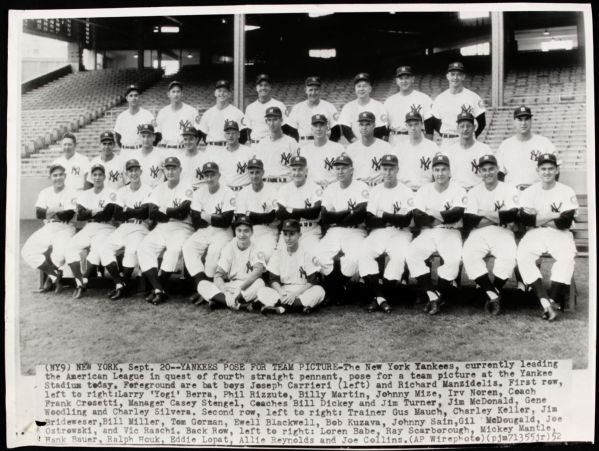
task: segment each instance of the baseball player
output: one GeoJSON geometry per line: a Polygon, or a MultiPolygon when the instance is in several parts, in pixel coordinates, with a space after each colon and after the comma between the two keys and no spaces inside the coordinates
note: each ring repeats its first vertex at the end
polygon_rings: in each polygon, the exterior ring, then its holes
{"type": "Polygon", "coordinates": [[[170,277],[171,273],[175,271],[182,252],[183,243],[193,234],[193,227],[191,223],[190,210],[193,192],[191,186],[186,186],[180,183],[181,164],[177,157],[168,157],[164,163],[166,181],[153,189],[148,200],[150,219],[157,222],[156,226],[142,241],[137,250],[140,269],[154,290],[144,298],[148,302],[157,305],[168,299],[164,288],[170,277]],[[159,266],[158,259],[162,253],[162,262],[159,266]]]}
{"type": "Polygon", "coordinates": [[[422,116],[417,109],[409,111],[405,117],[405,127],[408,133],[407,140],[395,140],[398,144],[393,148],[397,156],[398,154],[399,168],[398,178],[401,182],[416,191],[422,186],[433,181],[431,164],[434,157],[439,151],[439,147],[434,143],[424,137],[422,127],[422,116]]]}
{"type": "Polygon", "coordinates": [[[576,246],[570,229],[578,208],[578,203],[574,189],[555,180],[559,170],[556,156],[551,153],[544,153],[538,157],[538,170],[541,181],[532,185],[520,194],[520,220],[528,229],[517,248],[517,263],[524,282],[532,287],[544,310],[543,318],[552,321],[556,318],[556,311],[568,293],[575,265],[576,246]],[[540,271],[536,265],[536,260],[544,253],[550,254],[555,260],[551,270],[551,285],[549,291],[544,288],[540,271]]]}
{"type": "Polygon", "coordinates": [[[234,223],[235,237],[224,245],[214,273],[214,281],[202,280],[197,284],[197,290],[202,299],[207,301],[210,308],[215,309],[227,307],[236,310],[243,308],[252,310],[251,306],[261,288],[265,286],[262,276],[266,263],[261,252],[257,250],[252,241],[252,222],[246,216],[239,216],[234,223]]]}
{"type": "Polygon", "coordinates": [[[460,62],[453,62],[448,67],[446,77],[449,83],[449,88],[437,96],[432,105],[432,113],[435,119],[434,128],[440,133],[443,147],[453,144],[460,135],[454,126],[455,117],[462,112],[470,112],[475,118],[475,134],[477,138],[486,126],[485,106],[483,100],[474,92],[464,87],[465,73],[464,65],[460,62]]]}
{"type": "Polygon", "coordinates": [[[556,154],[556,149],[549,139],[540,135],[532,133],[532,113],[530,108],[524,105],[515,109],[513,115],[516,134],[502,142],[497,151],[497,158],[500,166],[500,170],[504,175],[504,181],[515,185],[518,189],[522,190],[539,181],[539,176],[537,172],[537,161],[539,156],[546,153],[556,154]]]}
{"type": "Polygon", "coordinates": [[[182,168],[181,177],[181,182],[186,186],[191,186],[195,190],[203,181],[202,168],[204,164],[210,160],[207,150],[198,146],[200,140],[198,131],[193,127],[185,127],[181,132],[185,149],[180,155],[180,159],[182,168]]]}
{"type": "Polygon", "coordinates": [[[62,166],[65,170],[66,177],[65,181],[65,185],[69,188],[77,190],[83,190],[90,186],[86,181],[90,166],[89,159],[85,156],[76,152],[76,138],[74,134],[70,133],[64,133],[61,143],[63,154],[51,163],[57,165],[62,166]]]}
{"type": "Polygon", "coordinates": [[[149,232],[149,198],[152,188],[141,183],[141,176],[142,170],[139,162],[133,158],[126,162],[126,170],[130,183],[118,190],[114,214],[114,218],[122,223],[116,230],[109,235],[100,254],[101,262],[115,282],[115,288],[109,292],[108,296],[112,301],[127,296],[127,286],[131,278],[134,268],[138,265],[137,250],[141,242],[149,232]],[[122,274],[117,263],[116,256],[123,249],[122,274]]]}
{"type": "Polygon", "coordinates": [[[337,179],[333,164],[336,158],[344,152],[344,148],[341,144],[328,140],[328,121],[325,115],[317,114],[312,117],[312,134],[314,139],[300,149],[300,155],[306,158],[307,165],[310,169],[309,178],[323,188],[336,181],[337,179]]]}
{"type": "Polygon", "coordinates": [[[245,143],[247,139],[247,130],[245,127],[245,118],[242,111],[237,108],[230,103],[231,94],[229,81],[224,80],[220,80],[216,82],[214,94],[216,101],[215,105],[208,109],[203,115],[199,124],[200,137],[205,140],[207,147],[217,147],[221,148],[226,146],[226,142],[224,134],[224,125],[226,121],[234,121],[241,125],[243,129],[240,133],[240,142],[245,143]]]}
{"type": "Polygon", "coordinates": [[[167,149],[178,149],[182,147],[181,132],[185,127],[189,127],[199,123],[199,113],[197,109],[183,102],[182,99],[183,86],[181,82],[177,81],[169,82],[167,95],[171,103],[163,108],[158,112],[156,119],[157,135],[155,142],[159,142],[158,146],[167,149]]]}
{"type": "Polygon", "coordinates": [[[371,189],[369,199],[367,204],[366,225],[370,230],[368,237],[364,240],[359,265],[359,273],[369,289],[372,299],[368,307],[368,312],[373,312],[379,308],[386,313],[391,312],[391,307],[384,296],[382,288],[379,284],[379,277],[383,276],[383,284],[389,286],[391,282],[399,282],[404,272],[407,250],[412,238],[409,227],[412,220],[412,211],[415,206],[414,193],[411,189],[398,181],[398,159],[396,155],[388,154],[382,157],[381,163],[384,182],[371,189]],[[389,260],[382,275],[379,274],[379,268],[376,259],[385,253],[389,260]]]}
{"type": "Polygon", "coordinates": [[[474,133],[475,125],[475,118],[470,112],[462,112],[457,117],[457,127],[459,135],[459,141],[445,147],[443,152],[449,157],[451,165],[452,180],[461,185],[464,189],[468,190],[481,182],[481,177],[478,166],[478,162],[483,155],[493,154],[489,146],[475,139],[474,133]]]}
{"type": "Polygon", "coordinates": [[[354,278],[358,272],[358,262],[363,241],[366,236],[366,230],[363,224],[366,216],[366,207],[369,195],[368,186],[363,182],[353,179],[354,168],[351,158],[345,154],[341,154],[334,162],[338,178],[338,182],[331,184],[324,190],[322,205],[321,222],[324,227],[329,227],[319,244],[316,261],[321,268],[321,272],[325,277],[323,282],[328,295],[338,301],[343,300],[345,291],[350,278],[354,278]],[[339,268],[335,264],[334,259],[341,250],[343,254],[339,260],[339,268]]]}
{"type": "Polygon", "coordinates": [[[384,155],[393,153],[393,151],[389,143],[374,136],[375,124],[375,115],[371,112],[363,112],[359,114],[358,120],[360,133],[360,139],[347,147],[347,154],[355,163],[355,178],[364,182],[369,186],[374,186],[382,182],[383,178],[380,164],[384,155]]]}
{"type": "MultiPolygon", "coordinates": [[[[112,131],[106,131],[101,134],[100,139],[102,147],[99,156],[93,158],[90,162],[91,166],[97,165],[101,165],[105,168],[106,174],[106,178],[104,185],[109,189],[116,190],[124,185],[124,171],[125,173],[124,163],[120,155],[116,155],[114,152],[115,137],[112,131]]],[[[91,177],[88,173],[87,180],[91,185],[92,183],[91,177]]]]}
{"type": "MultiPolygon", "coordinates": [[[[230,227],[234,216],[235,206],[235,196],[233,191],[219,183],[220,173],[218,165],[213,162],[209,162],[204,165],[202,171],[205,181],[193,194],[191,206],[191,216],[195,232],[186,240],[183,246],[183,256],[186,268],[193,280],[195,288],[201,281],[214,276],[220,253],[225,244],[230,241],[233,235],[230,227]]],[[[195,293],[189,300],[193,302],[198,301],[198,297],[195,293]]]]}
{"type": "Polygon", "coordinates": [[[314,264],[312,254],[308,252],[306,247],[300,244],[301,227],[298,221],[294,219],[286,219],[283,224],[282,229],[285,245],[279,246],[268,263],[267,268],[270,287],[263,287],[257,293],[258,301],[262,304],[261,313],[267,313],[272,312],[281,314],[287,312],[294,312],[308,313],[322,302],[326,296],[323,288],[317,284],[319,268],[314,264]]]}
{"type": "Polygon", "coordinates": [[[92,176],[93,188],[82,192],[77,200],[77,221],[88,221],[83,228],[68,241],[65,252],[66,261],[69,265],[76,282],[76,288],[72,297],[77,299],[81,298],[86,290],[89,277],[95,273],[97,267],[100,263],[100,253],[108,236],[115,228],[112,221],[117,199],[117,191],[104,187],[105,173],[105,168],[98,164],[91,167],[90,172],[92,176]],[[81,253],[88,248],[85,273],[82,272],[81,263],[81,253]]]}
{"type": "Polygon", "coordinates": [[[416,193],[414,215],[415,225],[421,229],[420,234],[409,245],[406,259],[411,276],[416,278],[418,286],[424,290],[427,301],[425,311],[432,315],[438,314],[441,301],[441,294],[458,275],[462,248],[462,240],[460,230],[463,224],[462,218],[465,210],[466,192],[460,185],[451,180],[450,161],[446,155],[439,154],[435,156],[432,163],[433,169],[434,182],[422,186],[416,193]],[[433,287],[429,268],[425,262],[436,250],[444,263],[437,268],[438,278],[438,287],[433,287]]]}
{"type": "Polygon", "coordinates": [[[125,92],[125,98],[129,107],[118,115],[114,127],[114,133],[116,141],[120,148],[125,150],[136,149],[141,145],[139,133],[139,127],[143,124],[149,124],[154,122],[154,117],[152,113],[140,106],[140,96],[141,92],[138,86],[133,84],[128,87],[125,92]]]}
{"type": "MultiPolygon", "coordinates": [[[[282,186],[279,190],[277,196],[277,216],[279,220],[296,219],[301,228],[299,238],[301,246],[309,250],[316,249],[322,234],[321,228],[319,224],[322,203],[323,189],[308,178],[308,171],[306,158],[302,156],[296,156],[291,158],[290,165],[292,172],[292,181],[282,186]]],[[[279,247],[284,248],[284,235],[280,236],[279,247]]]]}
{"type": "Polygon", "coordinates": [[[321,114],[327,117],[328,124],[332,129],[336,124],[338,113],[336,107],[332,104],[320,98],[321,92],[321,81],[319,77],[311,76],[306,79],[305,88],[307,99],[293,106],[287,120],[287,124],[295,130],[293,137],[296,133],[301,148],[314,138],[311,133],[311,118],[316,114],[321,114]]]}
{"type": "MultiPolygon", "coordinates": [[[[408,142],[409,130],[408,124],[404,121],[407,114],[411,112],[418,112],[423,119],[423,123],[427,136],[432,136],[434,129],[434,122],[431,111],[433,100],[427,95],[415,89],[415,76],[411,66],[399,66],[396,71],[396,83],[399,88],[399,92],[391,96],[384,102],[387,118],[389,130],[389,143],[393,146],[402,145],[408,142]]],[[[400,171],[403,167],[400,160],[400,171]]]]}
{"type": "Polygon", "coordinates": [[[209,161],[216,162],[219,166],[221,174],[221,183],[228,186],[235,192],[239,191],[250,183],[250,178],[248,174],[247,162],[252,158],[255,152],[247,146],[239,143],[240,131],[239,124],[235,121],[226,120],[224,126],[224,133],[226,144],[225,148],[213,147],[213,151],[208,151],[208,155],[209,161]]]}
{"type": "Polygon", "coordinates": [[[299,147],[297,141],[289,136],[284,134],[282,130],[282,111],[277,107],[271,107],[266,110],[266,122],[269,128],[269,135],[260,141],[254,148],[255,157],[263,161],[265,168],[265,178],[267,182],[281,184],[289,181],[290,171],[289,164],[291,157],[299,154],[299,147]]]}
{"type": "Polygon", "coordinates": [[[360,135],[358,119],[360,113],[368,111],[373,113],[375,117],[375,123],[374,136],[383,139],[387,134],[387,117],[385,108],[382,103],[370,97],[372,90],[372,82],[369,73],[359,73],[354,78],[354,87],[357,98],[343,106],[337,124],[331,131],[331,139],[337,142],[342,134],[349,142],[353,142],[357,140],[360,135]]]}
{"type": "MultiPolygon", "coordinates": [[[[259,74],[256,79],[256,91],[258,94],[258,99],[248,105],[245,112],[245,116],[248,128],[248,132],[251,139],[247,142],[256,145],[259,141],[268,136],[269,130],[266,124],[265,117],[266,110],[271,107],[278,107],[282,112],[286,111],[286,107],[282,102],[271,97],[272,84],[269,75],[265,74],[259,74]]],[[[283,117],[283,130],[285,133],[285,122],[283,117]]]]}
{"type": "Polygon", "coordinates": [[[242,215],[247,217],[253,223],[253,228],[252,241],[257,249],[262,253],[262,257],[267,262],[276,246],[278,237],[278,230],[275,217],[277,190],[276,185],[263,181],[264,170],[262,161],[258,159],[253,158],[245,163],[251,183],[239,192],[236,199],[236,208],[235,212],[238,216],[242,215]]]}
{"type": "Polygon", "coordinates": [[[165,172],[163,168],[164,157],[161,149],[154,147],[155,133],[153,124],[142,124],[139,129],[141,148],[135,150],[132,154],[134,158],[139,162],[142,170],[141,177],[142,185],[154,188],[165,181],[165,172]]]}
{"type": "Polygon", "coordinates": [[[468,230],[472,229],[463,246],[462,257],[465,269],[468,275],[484,293],[486,298],[485,309],[493,315],[499,314],[501,309],[500,301],[502,288],[513,272],[516,262],[516,244],[514,234],[511,227],[516,219],[518,211],[518,191],[512,186],[499,181],[497,160],[491,153],[481,157],[478,163],[479,170],[482,177],[482,182],[471,189],[468,193],[464,218],[464,229],[468,230]],[[495,261],[493,270],[494,280],[490,279],[484,259],[489,254],[495,256],[495,261]]]}
{"type": "Polygon", "coordinates": [[[47,277],[40,292],[47,292],[53,290],[58,293],[62,288],[60,281],[62,274],[61,267],[65,262],[65,245],[75,233],[75,228],[71,222],[75,214],[77,191],[66,187],[65,183],[66,175],[65,168],[59,165],[52,165],[49,170],[49,177],[53,185],[43,189],[39,194],[35,204],[36,212],[36,218],[44,222],[43,227],[32,234],[25,243],[22,249],[22,256],[26,263],[33,268],[40,269],[47,277]],[[46,253],[51,246],[51,251],[48,257],[46,253]]]}

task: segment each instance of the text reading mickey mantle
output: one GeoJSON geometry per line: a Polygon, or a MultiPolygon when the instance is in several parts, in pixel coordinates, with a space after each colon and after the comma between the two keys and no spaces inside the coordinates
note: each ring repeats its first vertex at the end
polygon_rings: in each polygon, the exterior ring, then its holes
{"type": "Polygon", "coordinates": [[[496,443],[564,441],[569,425],[566,409],[571,361],[518,361],[443,363],[322,364],[55,364],[38,367],[39,413],[47,424],[39,429],[39,443],[44,444],[129,445],[350,445],[496,443]]]}

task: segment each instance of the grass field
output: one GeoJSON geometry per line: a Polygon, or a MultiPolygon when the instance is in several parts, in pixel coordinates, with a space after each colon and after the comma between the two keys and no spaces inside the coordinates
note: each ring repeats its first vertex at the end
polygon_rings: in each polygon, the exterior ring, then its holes
{"type": "MultiPolygon", "coordinates": [[[[326,306],[308,316],[294,315],[266,316],[225,310],[211,311],[205,306],[190,305],[182,294],[159,306],[148,304],[139,296],[115,302],[106,298],[107,289],[89,290],[85,299],[73,300],[71,288],[58,295],[32,293],[38,284],[38,274],[19,259],[19,318],[22,373],[33,374],[35,364],[63,362],[275,362],[320,362],[453,361],[515,359],[572,359],[574,368],[586,368],[588,352],[588,259],[578,259],[575,278],[578,289],[577,311],[564,313],[552,324],[540,319],[541,309],[527,296],[514,294],[499,317],[491,317],[484,312],[481,303],[472,298],[472,290],[465,290],[465,295],[451,302],[439,316],[429,317],[412,301],[397,302],[391,314],[368,314],[363,303],[356,302],[341,306],[326,306]]],[[[34,221],[21,221],[21,245],[39,224],[34,221]]]]}

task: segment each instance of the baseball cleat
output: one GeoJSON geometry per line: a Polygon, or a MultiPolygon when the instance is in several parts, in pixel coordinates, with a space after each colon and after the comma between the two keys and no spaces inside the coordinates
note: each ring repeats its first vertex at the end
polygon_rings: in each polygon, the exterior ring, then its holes
{"type": "Polygon", "coordinates": [[[430,301],[430,308],[428,312],[429,315],[437,315],[435,314],[439,313],[439,301],[435,300],[434,301],[430,301]]]}
{"type": "Polygon", "coordinates": [[[116,293],[118,289],[116,288],[108,292],[107,296],[109,299],[113,299],[112,298],[116,293]]]}
{"type": "Polygon", "coordinates": [[[375,312],[378,308],[379,306],[377,301],[375,300],[377,299],[373,299],[368,305],[367,307],[367,311],[370,313],[375,312]]]}
{"type": "Polygon", "coordinates": [[[553,304],[555,303],[551,303],[548,308],[545,309],[543,313],[542,318],[551,322],[555,320],[557,316],[557,313],[553,304]]]}
{"type": "Polygon", "coordinates": [[[54,290],[54,284],[50,278],[51,277],[46,277],[43,286],[36,292],[43,293],[49,292],[54,290]]]}
{"type": "Polygon", "coordinates": [[[426,313],[429,313],[432,307],[432,305],[430,299],[425,305],[423,310],[425,314],[426,313]]]}
{"type": "Polygon", "coordinates": [[[110,299],[113,300],[117,300],[126,297],[126,291],[125,287],[121,287],[119,288],[114,290],[114,292],[112,296],[110,296],[110,299]]]}
{"type": "Polygon", "coordinates": [[[285,313],[285,308],[281,306],[274,307],[268,306],[263,306],[260,311],[260,313],[265,314],[272,313],[277,314],[281,314],[285,313]]]}
{"type": "Polygon", "coordinates": [[[168,299],[168,297],[165,292],[158,292],[156,293],[155,293],[151,301],[153,305],[158,305],[164,302],[168,299]]]}
{"type": "Polygon", "coordinates": [[[384,313],[391,313],[392,311],[392,309],[390,305],[387,301],[383,301],[380,305],[380,307],[384,313]]]}
{"type": "Polygon", "coordinates": [[[189,295],[188,301],[193,304],[195,305],[199,301],[201,297],[199,293],[195,292],[197,293],[193,293],[190,297],[189,295]]]}
{"type": "Polygon", "coordinates": [[[485,304],[485,310],[490,314],[494,316],[497,316],[501,311],[500,301],[499,298],[497,298],[492,300],[488,300],[485,304]]]}
{"type": "Polygon", "coordinates": [[[156,293],[152,291],[151,291],[144,296],[144,300],[149,303],[151,303],[156,293]]]}
{"type": "Polygon", "coordinates": [[[84,285],[80,285],[82,286],[77,286],[73,294],[73,298],[76,299],[81,299],[83,296],[83,294],[86,290],[86,286],[84,285]]]}

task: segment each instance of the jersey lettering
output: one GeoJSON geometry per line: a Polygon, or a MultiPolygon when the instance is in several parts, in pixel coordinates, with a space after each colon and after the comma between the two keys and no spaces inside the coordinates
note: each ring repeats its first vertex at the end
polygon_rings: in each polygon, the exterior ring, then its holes
{"type": "Polygon", "coordinates": [[[290,162],[291,157],[291,153],[281,153],[281,164],[288,167],[290,162]]]}
{"type": "Polygon", "coordinates": [[[556,205],[554,201],[551,205],[551,211],[555,213],[559,213],[561,209],[562,205],[562,202],[559,203],[559,205],[556,205]]]}
{"type": "Polygon", "coordinates": [[[182,200],[177,198],[174,198],[173,200],[173,204],[175,208],[178,208],[181,204],[182,200]]]}
{"type": "Polygon", "coordinates": [[[476,159],[473,159],[471,162],[471,168],[473,173],[478,174],[479,170],[479,165],[477,163],[476,159]]]}
{"type": "Polygon", "coordinates": [[[250,262],[248,262],[250,261],[246,262],[246,272],[249,273],[252,271],[252,266],[250,262]]]}
{"type": "Polygon", "coordinates": [[[333,170],[333,166],[334,158],[328,159],[330,158],[325,158],[324,162],[324,166],[325,170],[329,171],[333,170]]]}
{"type": "Polygon", "coordinates": [[[349,210],[353,212],[353,211],[356,207],[357,206],[357,202],[351,199],[348,199],[347,203],[348,207],[349,210]]]}
{"type": "Polygon", "coordinates": [[[268,208],[268,205],[265,201],[262,205],[263,211],[266,212],[268,208]]]}
{"type": "Polygon", "coordinates": [[[473,110],[472,106],[468,105],[462,104],[460,108],[461,108],[461,113],[468,113],[473,114],[473,110]]]}
{"type": "Polygon", "coordinates": [[[152,165],[150,168],[150,174],[152,178],[156,179],[158,176],[158,175],[160,168],[161,167],[152,165]]]}
{"type": "Polygon", "coordinates": [[[312,204],[308,198],[307,198],[304,200],[305,208],[309,208],[313,205],[312,204]]]}
{"type": "Polygon", "coordinates": [[[422,108],[422,106],[420,105],[412,104],[410,107],[411,113],[417,113],[419,114],[422,108]]]}
{"type": "Polygon", "coordinates": [[[401,205],[399,201],[395,201],[397,202],[394,202],[393,207],[394,214],[397,214],[401,209],[401,205]]]}
{"type": "Polygon", "coordinates": [[[375,157],[373,157],[371,161],[372,165],[371,167],[377,171],[378,171],[381,169],[382,157],[378,159],[375,157]]]}
{"type": "Polygon", "coordinates": [[[299,271],[300,277],[305,278],[307,278],[307,273],[303,267],[304,266],[300,266],[299,269],[299,271]]]}
{"type": "Polygon", "coordinates": [[[215,211],[215,214],[222,214],[222,205],[223,204],[219,203],[214,206],[215,211]]]}
{"type": "Polygon", "coordinates": [[[505,204],[505,202],[503,201],[496,201],[494,205],[495,205],[495,211],[499,211],[505,204]]]}
{"type": "Polygon", "coordinates": [[[111,170],[109,173],[109,180],[112,182],[116,182],[118,181],[119,171],[115,171],[111,170]]]}
{"type": "Polygon", "coordinates": [[[530,160],[534,161],[538,161],[539,158],[541,154],[541,151],[539,150],[531,150],[530,155],[530,160]]]}
{"type": "Polygon", "coordinates": [[[140,201],[136,202],[134,202],[133,207],[134,208],[140,208],[142,206],[142,202],[140,201]]]}
{"type": "Polygon", "coordinates": [[[103,199],[99,200],[98,204],[100,208],[104,208],[105,202],[105,201],[106,200],[103,199]]]}
{"type": "Polygon", "coordinates": [[[80,167],[76,166],[73,166],[71,169],[71,173],[75,175],[80,175],[80,167]]]}
{"type": "Polygon", "coordinates": [[[246,171],[247,167],[247,163],[245,163],[237,162],[237,166],[236,170],[238,174],[244,174],[246,171]]]}
{"type": "Polygon", "coordinates": [[[180,120],[179,123],[179,129],[182,130],[185,128],[191,127],[192,125],[192,123],[188,120],[182,121],[184,120],[180,120]]]}
{"type": "Polygon", "coordinates": [[[451,206],[449,202],[446,202],[444,205],[445,210],[450,210],[451,208],[451,206]]]}
{"type": "Polygon", "coordinates": [[[420,160],[420,168],[425,170],[428,171],[432,162],[432,161],[429,157],[425,158],[426,157],[421,157],[420,160]]]}
{"type": "Polygon", "coordinates": [[[198,168],[200,167],[196,168],[196,173],[195,175],[196,179],[201,180],[203,179],[203,175],[201,169],[202,168],[198,168]]]}

